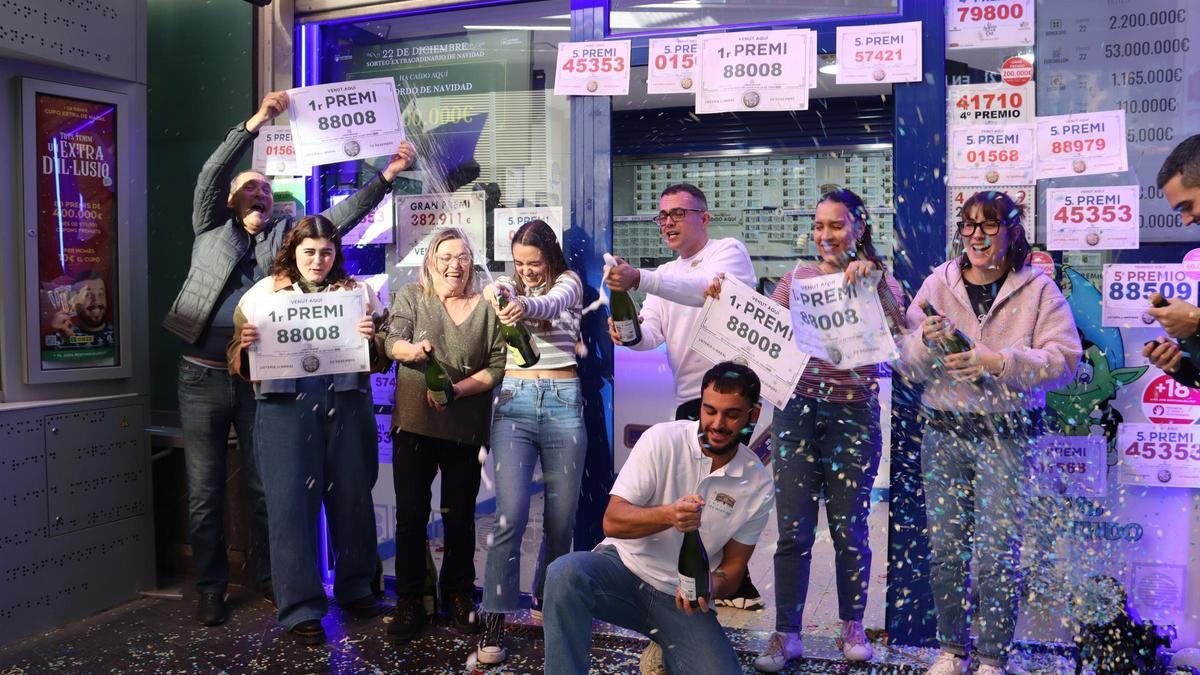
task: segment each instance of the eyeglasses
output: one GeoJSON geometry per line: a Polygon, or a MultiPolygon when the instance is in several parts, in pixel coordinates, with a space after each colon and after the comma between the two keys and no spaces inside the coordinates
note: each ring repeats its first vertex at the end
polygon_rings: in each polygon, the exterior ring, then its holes
{"type": "Polygon", "coordinates": [[[994,236],[998,234],[1002,225],[1001,221],[995,220],[986,220],[978,223],[967,221],[960,221],[956,224],[957,232],[962,236],[973,236],[978,228],[981,228],[983,232],[986,236],[994,236]]]}
{"type": "Polygon", "coordinates": [[[435,257],[435,261],[440,265],[447,266],[453,261],[457,261],[464,266],[470,265],[472,260],[470,255],[466,254],[451,255],[443,254],[435,257]]]}
{"type": "Polygon", "coordinates": [[[669,220],[677,222],[682,221],[686,216],[688,212],[704,213],[706,209],[687,208],[678,207],[667,211],[660,211],[658,215],[653,219],[655,223],[661,226],[666,224],[669,220]]]}

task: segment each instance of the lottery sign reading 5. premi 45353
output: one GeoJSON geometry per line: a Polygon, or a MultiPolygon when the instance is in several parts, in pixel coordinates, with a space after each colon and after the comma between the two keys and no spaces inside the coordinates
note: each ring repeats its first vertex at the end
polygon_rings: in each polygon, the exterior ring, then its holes
{"type": "Polygon", "coordinates": [[[1120,424],[1119,429],[1118,448],[1120,456],[1119,483],[1124,484],[1152,486],[1193,488],[1200,487],[1200,425],[1120,424]]]}
{"type": "Polygon", "coordinates": [[[1156,292],[1167,298],[1176,298],[1195,303],[1197,295],[1197,281],[1189,277],[1182,264],[1113,264],[1104,266],[1103,274],[1102,325],[1106,327],[1132,328],[1152,326],[1155,320],[1146,312],[1150,307],[1150,295],[1156,292]]]}
{"type": "Polygon", "coordinates": [[[289,90],[288,110],[298,165],[305,168],[324,164],[389,155],[394,152],[405,137],[393,78],[387,77],[318,85],[289,90]]]}

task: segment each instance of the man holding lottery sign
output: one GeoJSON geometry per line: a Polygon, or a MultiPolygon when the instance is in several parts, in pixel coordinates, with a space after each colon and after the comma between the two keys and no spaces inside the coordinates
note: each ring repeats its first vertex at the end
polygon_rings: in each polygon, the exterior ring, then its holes
{"type": "MultiPolygon", "coordinates": [[[[267,514],[262,483],[254,461],[252,433],[256,404],[250,385],[228,374],[225,350],[234,335],[234,309],[250,287],[266,276],[285,236],[295,224],[291,215],[274,215],[272,183],[262,172],[234,172],[262,128],[288,108],[287,92],[267,93],[254,115],[229,130],[224,139],[202,167],[195,187],[192,220],[194,239],[190,266],[186,279],[162,326],[184,340],[178,372],[178,391],[189,491],[189,539],[197,572],[197,620],[208,627],[220,624],[226,619],[225,591],[229,581],[223,521],[226,457],[230,425],[236,427],[253,515],[251,553],[256,581],[268,599],[274,602],[267,544],[267,514]]],[[[412,165],[416,150],[404,141],[385,167],[353,195],[323,213],[341,235],[354,226],[382,200],[397,175],[412,165]]]]}

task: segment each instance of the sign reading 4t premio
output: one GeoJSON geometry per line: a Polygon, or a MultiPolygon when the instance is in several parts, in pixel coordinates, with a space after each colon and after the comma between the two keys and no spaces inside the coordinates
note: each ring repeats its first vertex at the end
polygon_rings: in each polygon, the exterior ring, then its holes
{"type": "Polygon", "coordinates": [[[808,279],[792,279],[789,301],[797,347],[826,361],[840,369],[847,369],[890,361],[898,357],[898,351],[884,314],[877,290],[880,272],[873,272],[868,278],[849,285],[844,284],[844,274],[831,274],[808,279]]]}
{"type": "Polygon", "coordinates": [[[1041,117],[1037,117],[1037,178],[1048,178],[1127,171],[1128,167],[1126,148],[1125,113],[1122,109],[1101,112],[1041,117]]]}
{"type": "Polygon", "coordinates": [[[838,64],[836,76],[836,84],[853,84],[887,82],[912,82],[922,80],[921,25],[920,21],[879,25],[836,27],[838,64]]]}
{"type": "Polygon", "coordinates": [[[696,76],[696,56],[697,42],[695,36],[683,38],[649,39],[647,89],[649,94],[686,93],[694,92],[696,76]]]}
{"type": "Polygon", "coordinates": [[[1025,184],[1034,183],[1034,127],[1030,124],[990,124],[982,124],[953,126],[949,128],[950,147],[948,179],[950,185],[970,185],[1025,184]]]}
{"type": "Polygon", "coordinates": [[[299,166],[304,167],[389,155],[394,152],[405,137],[393,78],[387,77],[319,85],[289,90],[289,117],[299,166]]]}
{"type": "Polygon", "coordinates": [[[555,95],[599,96],[610,95],[627,95],[629,88],[631,42],[626,40],[559,43],[554,91],[555,95]]]}
{"type": "Polygon", "coordinates": [[[1035,492],[1040,495],[1049,496],[1083,497],[1093,499],[1103,499],[1107,490],[1107,442],[1105,436],[1060,436],[1048,434],[1039,438],[1037,453],[1033,466],[1035,492]]]}
{"type": "Polygon", "coordinates": [[[493,259],[497,261],[512,261],[512,239],[517,230],[525,224],[533,220],[541,220],[551,227],[558,239],[561,246],[562,240],[562,206],[548,207],[500,208],[494,210],[494,220],[493,259]]]}
{"type": "Polygon", "coordinates": [[[462,229],[470,237],[476,264],[482,264],[481,252],[485,251],[485,195],[481,190],[464,194],[430,194],[397,196],[395,217],[396,225],[395,243],[399,252],[403,252],[403,258],[397,265],[404,267],[420,267],[432,236],[436,230],[452,227],[462,229]]]}
{"type": "Polygon", "coordinates": [[[952,48],[967,48],[1033,46],[1035,37],[1034,0],[951,0],[947,4],[947,47],[952,48]]]}
{"type": "Polygon", "coordinates": [[[1003,83],[953,85],[948,87],[948,125],[967,124],[982,124],[1006,122],[1030,124],[1034,119],[1035,105],[1035,87],[1031,84],[1012,86],[1003,83]]]}
{"type": "Polygon", "coordinates": [[[277,125],[262,128],[254,142],[251,170],[270,176],[295,176],[304,173],[297,164],[295,150],[292,140],[292,132],[289,126],[277,125]]]}
{"type": "Polygon", "coordinates": [[[369,367],[369,346],[358,330],[358,322],[366,313],[363,294],[356,290],[318,293],[277,292],[256,302],[253,309],[253,320],[261,337],[248,351],[251,380],[265,380],[368,371],[369,367]]]}
{"type": "Polygon", "coordinates": [[[808,109],[809,88],[815,85],[815,37],[810,29],[755,32],[743,32],[702,35],[697,37],[701,77],[696,99],[696,112],[700,114],[759,110],[774,111],[808,109]]]}
{"type": "Polygon", "coordinates": [[[1175,298],[1196,303],[1197,281],[1190,279],[1181,264],[1113,264],[1104,266],[1103,274],[1102,323],[1104,327],[1130,328],[1151,326],[1156,322],[1146,311],[1150,306],[1149,296],[1156,291],[1166,298],[1175,298]]]}
{"type": "Polygon", "coordinates": [[[1119,483],[1124,484],[1166,487],[1200,487],[1200,425],[1120,424],[1118,445],[1120,456],[1119,483]]]}
{"type": "Polygon", "coordinates": [[[787,310],[732,276],[727,276],[722,283],[722,293],[719,299],[708,299],[701,312],[690,348],[714,363],[742,359],[758,374],[762,383],[762,396],[778,409],[782,409],[791,397],[810,356],[800,351],[793,342],[792,328],[787,310]]]}
{"type": "Polygon", "coordinates": [[[1048,250],[1083,250],[1136,249],[1139,245],[1139,185],[1077,188],[1050,188],[1046,190],[1047,246],[1048,250]]]}

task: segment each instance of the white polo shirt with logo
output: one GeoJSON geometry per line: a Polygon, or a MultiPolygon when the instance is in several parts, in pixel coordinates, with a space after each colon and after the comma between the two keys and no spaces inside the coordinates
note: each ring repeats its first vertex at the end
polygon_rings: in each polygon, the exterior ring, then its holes
{"type": "MultiPolygon", "coordinates": [[[[733,459],[722,468],[711,472],[712,460],[701,452],[698,436],[700,422],[683,420],[656,424],[642,434],[622,468],[610,493],[640,507],[650,507],[671,504],[690,494],[699,494],[705,501],[701,519],[700,533],[709,557],[710,569],[717,569],[723,558],[723,548],[730,539],[753,546],[768,521],[774,503],[774,487],[771,474],[751,451],[741,444],[733,459]]],[[[678,581],[678,556],[684,533],[672,527],[659,533],[636,539],[607,538],[599,544],[614,546],[626,567],[641,579],[663,593],[674,596],[678,581]]]]}

